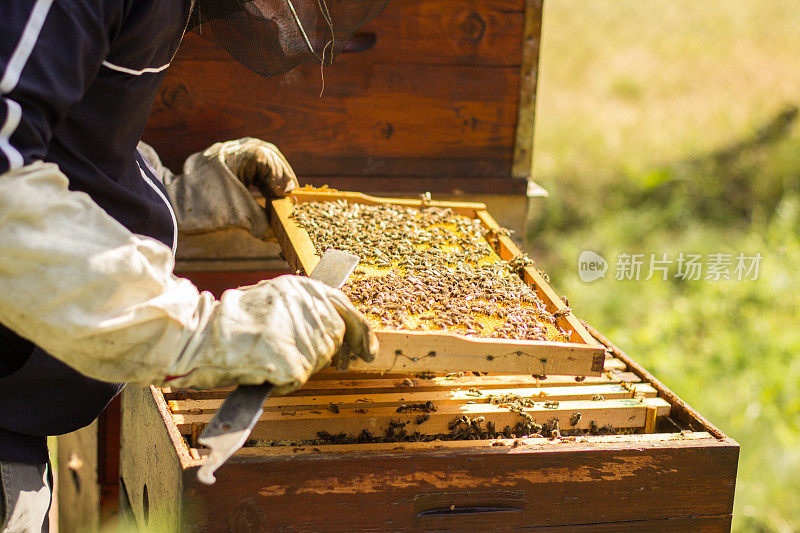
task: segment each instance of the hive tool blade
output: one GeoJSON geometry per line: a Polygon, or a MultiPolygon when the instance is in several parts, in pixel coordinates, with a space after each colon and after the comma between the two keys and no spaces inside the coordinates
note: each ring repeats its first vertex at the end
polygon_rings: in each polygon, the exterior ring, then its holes
{"type": "MultiPolygon", "coordinates": [[[[197,477],[200,482],[210,485],[215,483],[215,471],[234,453],[245,443],[253,428],[263,413],[263,403],[270,395],[274,387],[270,382],[259,385],[241,385],[225,399],[223,404],[206,427],[198,439],[198,443],[209,448],[210,452],[205,461],[198,470],[197,477]]],[[[333,249],[328,249],[312,272],[310,278],[320,281],[335,288],[340,288],[351,274],[359,262],[360,257],[333,249]]]]}

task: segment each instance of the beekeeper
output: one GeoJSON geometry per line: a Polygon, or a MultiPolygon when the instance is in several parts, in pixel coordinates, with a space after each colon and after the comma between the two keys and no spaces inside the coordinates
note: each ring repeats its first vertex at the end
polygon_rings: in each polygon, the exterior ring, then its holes
{"type": "Polygon", "coordinates": [[[262,211],[247,190],[255,185],[270,196],[284,196],[298,183],[290,166],[274,145],[253,138],[219,143],[188,159],[180,176],[169,173],[148,146],[137,147],[157,91],[186,30],[200,28],[251,69],[265,76],[282,73],[307,60],[327,67],[357,27],[379,12],[388,1],[339,1],[330,11],[324,0],[5,0],[0,3],[0,532],[46,530],[51,485],[45,436],[73,431],[90,423],[127,382],[201,387],[272,382],[285,392],[299,386],[333,358],[346,340],[356,355],[370,361],[378,345],[367,323],[341,292],[304,277],[287,276],[226,292],[219,300],[172,273],[178,231],[200,232],[239,227],[263,238],[269,231],[262,211]]]}

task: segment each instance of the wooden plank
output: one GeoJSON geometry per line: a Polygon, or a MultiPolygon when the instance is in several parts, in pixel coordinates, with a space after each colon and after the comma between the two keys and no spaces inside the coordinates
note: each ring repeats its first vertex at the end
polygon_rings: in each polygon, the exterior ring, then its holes
{"type": "MultiPolygon", "coordinates": [[[[611,375],[605,374],[596,377],[590,376],[575,382],[575,376],[549,376],[544,379],[539,379],[524,375],[455,376],[444,378],[425,379],[404,376],[387,378],[326,380],[310,380],[298,391],[293,392],[291,396],[330,395],[350,393],[367,394],[379,394],[406,390],[416,392],[438,391],[478,387],[489,390],[495,388],[519,388],[535,386],[545,390],[554,387],[568,386],[572,387],[591,386],[606,384],[629,383],[638,387],[640,380],[634,373],[621,372],[611,375]]],[[[164,396],[167,400],[204,399],[223,399],[234,389],[193,390],[164,388],[164,396]]]]}
{"type": "Polygon", "coordinates": [[[593,523],[587,524],[571,524],[567,526],[560,526],[537,528],[530,529],[530,531],[539,531],[547,533],[579,533],[583,532],[600,533],[611,533],[635,531],[657,531],[661,533],[690,533],[694,532],[715,533],[727,533],[731,532],[732,514],[709,516],[696,516],[680,518],[671,518],[652,520],[640,520],[620,522],[593,523]]]}
{"type": "MultiPolygon", "coordinates": [[[[549,380],[556,383],[582,382],[590,377],[599,377],[597,376],[550,376],[535,374],[512,374],[506,375],[498,373],[484,373],[469,371],[465,371],[452,373],[428,373],[426,379],[430,381],[457,384],[461,383],[460,379],[477,377],[488,378],[487,383],[491,383],[491,379],[501,379],[541,386],[549,380]]],[[[375,372],[366,372],[344,371],[328,366],[313,374],[304,387],[319,381],[332,380],[338,380],[357,381],[365,379],[376,379],[375,372]]],[[[604,372],[612,378],[611,374],[626,373],[627,364],[618,358],[606,356],[604,372]]],[[[419,379],[424,374],[414,373],[399,373],[385,372],[380,375],[381,379],[396,379],[415,378],[419,379]]],[[[165,392],[172,392],[174,388],[168,387],[161,387],[165,392]]],[[[177,389],[173,391],[194,391],[194,389],[177,389]]],[[[218,390],[232,390],[232,388],[224,388],[218,390]]]]}
{"type": "Polygon", "coordinates": [[[471,194],[487,194],[487,190],[496,195],[516,195],[523,198],[527,191],[528,182],[520,179],[510,179],[506,176],[489,176],[471,177],[437,175],[405,176],[384,176],[380,175],[358,176],[342,176],[334,175],[314,176],[304,175],[301,179],[302,183],[318,187],[328,185],[344,190],[356,190],[371,193],[394,194],[417,194],[421,191],[427,191],[436,194],[458,195],[471,194]]]}
{"type": "MultiPolygon", "coordinates": [[[[310,381],[339,380],[344,379],[351,380],[372,379],[376,377],[374,372],[359,372],[351,370],[338,370],[333,367],[327,366],[311,376],[310,381]]],[[[482,376],[497,377],[504,374],[472,371],[460,371],[458,372],[424,373],[432,379],[452,379],[456,377],[482,376]]],[[[617,358],[606,356],[604,363],[604,373],[616,373],[626,371],[626,363],[617,358]]],[[[381,374],[382,378],[390,379],[395,378],[400,379],[417,377],[424,374],[403,372],[386,372],[381,374]]],[[[520,379],[528,379],[532,383],[539,381],[544,381],[550,377],[555,378],[560,376],[550,376],[525,373],[527,374],[509,374],[520,379]]],[[[581,381],[588,376],[571,375],[565,377],[570,381],[581,381]]]]}
{"type": "Polygon", "coordinates": [[[357,391],[362,394],[371,394],[395,390],[412,390],[416,392],[450,390],[456,388],[465,389],[477,386],[484,389],[501,388],[518,388],[534,386],[544,389],[552,387],[570,386],[574,387],[618,383],[636,383],[641,380],[632,373],[623,372],[618,374],[586,377],[580,382],[575,382],[575,376],[548,376],[543,381],[523,375],[499,375],[451,377],[447,378],[422,379],[413,377],[382,379],[337,380],[309,381],[293,395],[334,394],[345,389],[349,391],[357,391]]]}
{"type": "Polygon", "coordinates": [[[645,419],[645,425],[644,429],[645,433],[654,433],[656,425],[657,417],[657,409],[653,406],[648,406],[645,419]]]}
{"type": "MultiPolygon", "coordinates": [[[[328,379],[339,379],[343,378],[356,379],[375,378],[374,373],[364,372],[358,372],[351,370],[338,370],[330,366],[328,366],[313,375],[310,379],[314,381],[328,379]]],[[[628,365],[623,361],[606,353],[604,364],[604,372],[609,372],[626,371],[628,365]]],[[[387,372],[382,374],[383,377],[392,378],[401,378],[411,377],[417,374],[404,373],[402,372],[395,373],[387,372]]],[[[478,373],[474,371],[461,372],[462,375],[485,375],[496,376],[500,374],[496,373],[478,373]]],[[[449,376],[448,379],[452,378],[455,374],[451,373],[431,373],[434,375],[441,377],[449,376]]],[[[529,377],[543,381],[547,376],[541,378],[542,374],[533,374],[529,377]]],[[[568,378],[574,380],[577,375],[573,375],[568,378]]]]}
{"type": "Polygon", "coordinates": [[[121,468],[121,478],[126,500],[130,503],[132,518],[138,528],[153,531],[174,531],[180,523],[184,496],[182,474],[184,468],[199,465],[201,461],[193,459],[183,439],[172,420],[161,393],[152,387],[144,388],[129,386],[122,393],[123,413],[121,468]]]}
{"type": "Polygon", "coordinates": [[[100,491],[100,524],[104,526],[118,519],[119,499],[120,459],[119,455],[121,435],[121,398],[117,396],[112,399],[98,418],[97,474],[100,491]]]}
{"type": "Polygon", "coordinates": [[[542,375],[597,375],[602,373],[604,356],[601,348],[575,343],[559,343],[547,341],[531,341],[473,337],[451,333],[423,331],[395,331],[379,329],[375,332],[381,346],[374,360],[369,362],[352,358],[347,369],[364,372],[448,372],[460,370],[505,373],[528,373],[535,372],[542,375]]]}
{"type": "Polygon", "coordinates": [[[97,530],[100,526],[100,488],[98,480],[98,424],[95,420],[89,426],[58,437],[57,455],[58,509],[58,524],[61,531],[97,530]]]}
{"type": "MultiPolygon", "coordinates": [[[[543,375],[599,375],[603,370],[604,348],[593,339],[541,277],[532,280],[526,272],[526,282],[533,285],[548,307],[566,313],[558,319],[572,331],[572,343],[563,343],[470,337],[453,333],[382,330],[375,330],[381,346],[375,360],[368,363],[352,357],[348,370],[367,372],[444,372],[459,370],[508,373],[535,373],[543,375]]],[[[287,198],[271,201],[270,220],[273,230],[287,260],[293,269],[307,274],[312,271],[319,259],[316,255],[314,245],[306,231],[295,224],[291,217],[296,202],[346,200],[373,203],[382,203],[421,207],[422,199],[380,199],[359,194],[334,191],[298,191],[287,198]]],[[[462,215],[478,217],[488,229],[500,228],[480,204],[462,204],[436,201],[435,205],[451,208],[462,215]]],[[[499,251],[502,259],[509,259],[523,254],[512,243],[499,251]]]]}
{"type": "MultiPolygon", "coordinates": [[[[257,440],[313,440],[319,438],[318,432],[334,434],[344,433],[356,437],[365,429],[374,435],[382,436],[393,423],[405,423],[409,434],[416,432],[426,435],[446,434],[450,432],[450,424],[458,417],[465,415],[471,418],[484,417],[485,421],[494,423],[497,429],[501,430],[507,425],[513,428],[521,419],[520,415],[501,406],[489,404],[466,404],[462,405],[444,405],[435,412],[425,413],[430,417],[423,422],[418,423],[420,411],[398,413],[395,407],[381,407],[369,409],[366,413],[357,413],[349,410],[334,414],[328,411],[266,412],[262,415],[251,433],[251,438],[257,440]]],[[[599,427],[609,425],[615,428],[644,428],[645,412],[648,405],[657,406],[659,416],[668,416],[670,405],[657,397],[640,400],[616,400],[560,402],[551,407],[545,407],[545,401],[523,411],[532,417],[532,421],[539,424],[547,423],[555,418],[563,429],[590,429],[592,421],[599,427]]],[[[180,432],[189,436],[197,425],[208,424],[213,414],[202,414],[177,414],[172,416],[180,432]]]]}
{"type": "MultiPolygon", "coordinates": [[[[630,443],[560,442],[553,446],[480,447],[449,454],[446,449],[413,450],[335,454],[234,458],[220,469],[215,487],[190,486],[195,500],[187,515],[186,529],[201,526],[209,530],[227,530],[247,517],[265,530],[299,529],[304,530],[351,531],[354,523],[365,530],[417,531],[422,530],[513,529],[638,521],[689,520],[699,516],[731,515],[738,449],[716,439],[640,442],[633,448],[630,443]],[[511,492],[514,500],[520,502],[519,511],[504,512],[489,506],[486,513],[465,513],[458,515],[419,516],[421,512],[440,508],[441,495],[447,495],[455,507],[467,502],[477,508],[476,494],[487,497],[484,503],[492,504],[503,491],[511,492]]],[[[192,483],[194,472],[190,470],[185,473],[185,483],[192,483]]]]}
{"type": "MultiPolygon", "coordinates": [[[[602,397],[607,400],[615,399],[632,398],[637,394],[646,397],[656,397],[656,391],[651,386],[640,384],[634,388],[617,385],[602,385],[578,387],[526,388],[495,389],[473,388],[466,390],[458,390],[427,392],[418,392],[412,391],[372,394],[353,394],[349,391],[342,391],[343,394],[271,397],[263,405],[264,411],[328,410],[332,404],[338,410],[355,409],[371,409],[377,407],[398,407],[403,404],[423,404],[428,402],[437,407],[444,405],[458,405],[467,403],[480,404],[491,403],[493,397],[513,394],[523,398],[529,398],[541,401],[561,401],[590,400],[594,397],[602,397]]],[[[168,405],[172,414],[189,414],[214,413],[222,404],[223,399],[185,399],[181,400],[169,400],[168,405]]],[[[653,422],[657,410],[653,405],[653,422]]]]}
{"type": "MultiPolygon", "coordinates": [[[[290,394],[295,395],[321,394],[320,390],[330,390],[332,394],[343,389],[357,389],[362,393],[366,390],[390,389],[415,387],[415,391],[478,387],[488,388],[573,386],[618,383],[634,383],[642,380],[636,375],[625,371],[628,365],[619,359],[608,356],[605,361],[605,372],[600,376],[590,376],[510,374],[467,372],[415,374],[403,373],[382,373],[377,377],[375,373],[365,372],[339,371],[327,366],[315,374],[298,390],[290,394]]],[[[232,391],[232,387],[202,390],[162,387],[161,390],[167,399],[206,398],[222,398],[232,391]]]]}
{"type": "MultiPolygon", "coordinates": [[[[473,64],[491,66],[518,66],[521,58],[519,37],[522,33],[523,13],[517,0],[507,0],[486,2],[482,0],[437,0],[432,2],[394,2],[380,15],[363,28],[360,32],[373,32],[378,36],[375,46],[365,53],[363,60],[378,62],[448,64],[473,64]]],[[[339,61],[352,59],[344,55],[339,61]]]]}
{"type": "Polygon", "coordinates": [[[604,369],[606,372],[620,370],[618,371],[623,371],[627,370],[627,364],[623,361],[617,358],[611,357],[606,357],[604,364],[604,369]]]}
{"type": "Polygon", "coordinates": [[[294,204],[290,197],[279,201],[271,201],[268,207],[269,221],[284,256],[292,271],[308,276],[319,261],[319,257],[315,256],[315,247],[307,232],[299,230],[290,217],[294,210],[294,204]],[[291,233],[286,228],[295,228],[291,233]]]}
{"type": "Polygon", "coordinates": [[[303,182],[303,176],[423,176],[499,177],[510,176],[517,106],[519,67],[495,67],[488,74],[485,66],[342,62],[325,72],[325,98],[319,98],[320,80],[319,68],[308,64],[276,79],[264,79],[232,62],[187,59],[173,64],[161,88],[143,139],[157,149],[167,167],[178,169],[187,155],[204,149],[214,142],[248,135],[276,142],[303,182]]]}
{"type": "MultiPolygon", "coordinates": [[[[484,439],[455,441],[403,442],[354,444],[329,444],[269,446],[245,446],[236,453],[232,460],[273,456],[358,454],[363,457],[376,453],[403,454],[414,452],[440,451],[444,449],[486,451],[498,447],[498,443],[511,449],[526,451],[532,448],[541,448],[555,451],[564,446],[573,443],[600,445],[627,445],[631,447],[646,447],[654,445],[662,445],[671,441],[701,440],[715,439],[708,432],[687,432],[682,434],[666,433],[598,435],[586,435],[574,437],[548,438],[534,437],[515,439],[484,439]]],[[[199,456],[204,457],[210,453],[206,448],[194,449],[199,456]]]]}
{"type": "Polygon", "coordinates": [[[524,182],[509,179],[522,54],[525,11],[518,1],[447,0],[443,1],[394,3],[360,32],[373,37],[375,45],[361,53],[344,53],[325,74],[326,90],[322,101],[318,96],[321,83],[317,65],[306,65],[275,79],[262,79],[235,62],[224,50],[195,35],[188,33],[163,83],[144,138],[156,146],[165,164],[177,169],[191,152],[201,150],[214,141],[250,135],[278,142],[301,176],[319,178],[330,185],[359,175],[384,179],[376,190],[390,190],[495,191],[506,188],[503,183],[513,184],[513,193],[524,194],[524,182]],[[438,184],[436,178],[479,175],[493,180],[467,180],[438,184]],[[403,150],[417,151],[431,149],[429,156],[396,157],[403,150]],[[447,153],[471,144],[472,148],[463,152],[475,157],[459,158],[447,153]],[[433,185],[404,185],[405,180],[416,181],[421,176],[433,185]],[[427,132],[440,131],[442,138],[433,143],[427,132]],[[472,99],[462,86],[473,92],[488,91],[472,99]],[[341,103],[351,102],[354,109],[342,111],[341,103]],[[383,154],[375,153],[382,145],[392,147],[383,154]],[[337,127],[336,120],[348,121],[345,127],[337,127]],[[481,104],[496,102],[481,112],[481,104]],[[480,130],[486,133],[480,140],[474,136],[480,130]],[[383,96],[387,89],[393,93],[391,99],[383,96]],[[307,145],[323,147],[316,151],[307,145]]]}
{"type": "MultiPolygon", "coordinates": [[[[731,532],[732,514],[727,515],[699,516],[650,520],[646,519],[620,522],[610,522],[562,525],[558,526],[542,526],[524,527],[524,531],[548,533],[580,533],[584,532],[597,533],[638,532],[681,533],[727,533],[731,532]]],[[[477,513],[458,518],[458,526],[466,530],[485,529],[491,530],[498,521],[502,521],[502,517],[492,516],[482,516],[477,513]]],[[[425,516],[425,530],[441,527],[446,528],[452,524],[453,516],[461,509],[456,509],[450,514],[444,510],[438,511],[434,516],[425,516]]],[[[613,506],[613,501],[608,503],[613,506]]]]}
{"type": "Polygon", "coordinates": [[[525,20],[522,50],[522,60],[519,93],[519,99],[512,169],[512,177],[528,180],[532,178],[535,114],[535,109],[538,79],[539,57],[542,23],[542,14],[543,0],[525,0],[525,20]]]}
{"type": "Polygon", "coordinates": [[[284,270],[273,270],[206,272],[193,271],[185,272],[175,272],[175,276],[187,278],[201,290],[210,292],[217,298],[221,297],[222,293],[228,289],[235,288],[245,285],[252,285],[266,279],[271,279],[278,276],[291,273],[288,269],[284,270]]]}
{"type": "MultiPolygon", "coordinates": [[[[521,58],[520,50],[524,19],[522,6],[518,0],[437,0],[433,1],[393,2],[377,17],[358,30],[362,34],[375,34],[376,38],[374,45],[359,53],[346,52],[337,58],[330,70],[334,70],[343,63],[352,62],[364,63],[461,64],[492,66],[519,66],[521,58]]],[[[199,60],[231,62],[236,61],[220,47],[193,34],[187,34],[173,64],[188,60],[199,60]]]]}

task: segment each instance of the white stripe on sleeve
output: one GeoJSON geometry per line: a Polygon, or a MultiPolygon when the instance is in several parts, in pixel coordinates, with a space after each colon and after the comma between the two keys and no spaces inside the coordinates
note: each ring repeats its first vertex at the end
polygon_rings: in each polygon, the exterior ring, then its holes
{"type": "Polygon", "coordinates": [[[7,115],[0,131],[0,149],[6,156],[9,162],[9,169],[15,169],[23,166],[24,160],[18,149],[10,144],[9,139],[18,126],[21,119],[22,114],[20,105],[9,98],[4,98],[7,108],[7,115]]]}
{"type": "Polygon", "coordinates": [[[36,43],[48,13],[52,4],[53,0],[37,0],[27,22],[20,39],[6,67],[6,69],[0,82],[0,94],[6,94],[10,92],[15,88],[24,67],[27,62],[36,43]]]}
{"type": "Polygon", "coordinates": [[[158,73],[166,69],[171,65],[168,63],[159,67],[150,67],[138,70],[120,66],[112,63],[106,60],[102,62],[102,65],[110,69],[120,72],[138,76],[142,75],[146,73],[158,73]]]}
{"type": "Polygon", "coordinates": [[[173,256],[176,254],[177,248],[178,226],[175,214],[171,204],[167,198],[149,177],[139,163],[137,163],[141,175],[145,181],[158,195],[165,204],[170,213],[173,225],[173,235],[172,250],[173,256]]]}
{"type": "MultiPolygon", "coordinates": [[[[10,93],[16,86],[23,70],[38,39],[46,18],[54,0],[37,0],[23,30],[22,34],[7,64],[0,82],[0,96],[10,93]]],[[[10,139],[16,130],[20,122],[22,114],[20,104],[8,98],[4,98],[7,109],[7,116],[0,130],[0,149],[8,159],[10,169],[19,168],[24,164],[24,160],[18,149],[10,144],[10,139]]]]}

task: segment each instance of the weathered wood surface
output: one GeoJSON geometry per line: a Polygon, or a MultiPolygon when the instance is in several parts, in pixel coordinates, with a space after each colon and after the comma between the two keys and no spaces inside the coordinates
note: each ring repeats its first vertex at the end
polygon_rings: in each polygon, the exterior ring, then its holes
{"type": "Polygon", "coordinates": [[[194,469],[184,472],[185,484],[194,484],[187,514],[195,519],[190,525],[205,530],[236,528],[241,531],[262,531],[279,529],[330,530],[374,529],[378,530],[463,529],[479,527],[501,530],[523,528],[602,524],[610,531],[614,522],[674,520],[672,530],[682,530],[701,523],[724,524],[731,513],[738,447],[727,441],[691,439],[637,444],[636,449],[625,443],[563,443],[557,447],[492,447],[455,452],[435,449],[393,454],[369,453],[325,456],[240,457],[220,470],[215,487],[200,487],[193,481],[194,469]],[[708,521],[694,521],[696,516],[711,517],[708,521]],[[298,516],[297,508],[306,510],[298,516]]]}
{"type": "Polygon", "coordinates": [[[264,280],[291,273],[288,269],[274,270],[223,271],[212,272],[192,271],[181,271],[174,273],[180,277],[185,277],[191,281],[202,290],[206,290],[212,293],[215,297],[219,298],[225,290],[238,287],[245,285],[252,285],[264,280]]]}
{"type": "MultiPolygon", "coordinates": [[[[157,523],[161,531],[204,530],[268,531],[285,529],[346,531],[354,528],[382,530],[468,530],[472,529],[565,531],[569,530],[629,531],[653,528],[668,531],[725,531],[729,527],[739,446],[731,439],[698,432],[467,441],[259,447],[241,449],[218,473],[216,486],[204,487],[196,481],[196,471],[206,451],[189,449],[179,431],[182,416],[169,413],[176,405],[180,414],[196,408],[209,417],[213,408],[184,396],[196,394],[199,402],[220,402],[220,391],[167,390],[166,401],[159,391],[149,388],[136,403],[150,411],[149,419],[134,419],[135,437],[145,453],[139,455],[144,467],[125,482],[140,489],[167,483],[172,492],[157,488],[165,520],[157,523]],[[295,513],[298,505],[307,512],[295,513]]],[[[609,358],[615,368],[596,378],[553,377],[541,380],[531,376],[459,376],[431,379],[405,378],[429,386],[443,405],[453,405],[440,395],[446,381],[456,394],[463,394],[469,385],[486,380],[489,392],[524,383],[557,393],[566,387],[578,395],[599,386],[650,397],[655,389],[630,372],[621,359],[609,358]]],[[[280,404],[266,409],[276,419],[277,407],[295,409],[309,402],[322,402],[319,391],[345,399],[398,381],[400,374],[363,380],[369,374],[354,374],[352,380],[341,380],[338,372],[326,371],[311,381],[322,388],[308,396],[296,395],[273,399],[280,404]]],[[[254,437],[280,438],[286,426],[282,419],[279,424],[258,424],[254,437]]],[[[131,499],[139,525],[146,514],[154,520],[152,494],[145,514],[143,498],[131,499]]],[[[369,398],[376,403],[423,392],[410,387],[369,398]]],[[[638,424],[645,425],[655,403],[646,397],[638,424]]],[[[583,404],[607,405],[627,400],[583,401],[583,404]]],[[[465,404],[468,409],[484,409],[486,404],[465,404]]],[[[446,408],[431,415],[450,416],[446,408]]],[[[353,418],[341,408],[345,420],[353,418]]]]}
{"type": "MultiPolygon", "coordinates": [[[[628,372],[610,373],[606,372],[601,376],[583,378],[580,382],[576,382],[573,376],[549,376],[542,380],[524,375],[495,375],[424,379],[413,376],[377,377],[365,378],[363,374],[352,377],[343,374],[341,379],[321,380],[311,379],[300,389],[292,393],[291,397],[340,394],[357,388],[359,395],[369,395],[398,393],[405,398],[405,391],[414,394],[420,393],[475,388],[491,393],[498,389],[513,390],[523,388],[536,387],[544,397],[549,397],[552,389],[572,389],[577,395],[582,388],[590,388],[624,383],[637,391],[649,391],[651,386],[647,384],[641,385],[640,380],[635,374],[628,372]]],[[[222,399],[234,389],[190,390],[165,388],[164,395],[167,400],[183,400],[192,399],[199,400],[222,399]]],[[[272,402],[280,402],[277,396],[269,400],[268,405],[272,402]]]]}
{"type": "Polygon", "coordinates": [[[123,392],[123,417],[121,459],[122,488],[129,503],[133,521],[138,527],[151,531],[177,531],[179,522],[184,519],[181,506],[184,498],[183,471],[186,466],[194,464],[190,454],[176,430],[172,421],[164,416],[166,411],[161,394],[154,389],[129,386],[123,392]]]}
{"type": "MultiPolygon", "coordinates": [[[[314,440],[320,431],[332,434],[344,433],[356,438],[364,429],[376,436],[382,436],[392,424],[405,423],[406,432],[433,435],[448,433],[452,422],[461,415],[480,416],[500,430],[507,425],[512,427],[521,420],[520,416],[494,404],[502,396],[528,400],[534,403],[524,410],[539,424],[550,423],[556,418],[562,430],[610,427],[654,433],[658,421],[669,415],[669,405],[656,397],[656,389],[624,370],[628,367],[620,360],[608,357],[608,370],[600,377],[567,376],[497,375],[454,374],[434,376],[410,377],[406,374],[388,374],[377,377],[369,373],[354,373],[325,370],[316,375],[301,389],[287,396],[270,397],[264,404],[264,412],[251,437],[262,440],[314,440]],[[424,411],[428,415],[422,422],[419,417],[424,411]]],[[[203,390],[165,388],[162,392],[172,419],[180,432],[193,442],[232,389],[203,390]]]]}
{"type": "Polygon", "coordinates": [[[100,487],[98,479],[98,423],[95,421],[87,427],[58,437],[57,455],[58,473],[58,486],[57,497],[59,529],[64,532],[84,530],[97,530],[100,525],[100,487]]]}
{"type": "Polygon", "coordinates": [[[526,180],[532,178],[535,112],[537,91],[540,48],[540,39],[542,28],[542,18],[543,0],[525,0],[525,22],[524,29],[519,94],[519,110],[517,119],[512,171],[512,176],[526,180]]]}
{"type": "MultiPolygon", "coordinates": [[[[390,443],[350,445],[252,447],[241,450],[218,472],[218,483],[212,487],[200,486],[195,475],[205,450],[188,449],[169,406],[206,410],[204,404],[188,405],[186,394],[198,395],[198,401],[219,401],[225,391],[167,390],[165,399],[158,390],[133,390],[132,417],[125,425],[127,432],[126,447],[137,447],[136,464],[124,460],[123,474],[138,525],[157,526],[159,531],[268,531],[285,529],[347,531],[353,528],[396,531],[489,529],[503,531],[521,529],[548,531],[729,531],[739,446],[711,426],[717,436],[704,432],[593,436],[556,439],[533,438],[474,441],[390,443]],[[143,495],[144,485],[148,487],[147,506],[143,495]]],[[[579,397],[582,390],[612,386],[639,395],[665,394],[663,385],[654,388],[639,367],[633,368],[618,357],[606,359],[612,368],[601,376],[581,378],[562,376],[539,379],[533,376],[477,376],[470,374],[426,379],[396,374],[372,378],[367,374],[353,374],[348,381],[330,369],[314,377],[307,395],[298,394],[276,399],[282,409],[323,401],[321,395],[339,395],[340,399],[374,390],[376,404],[407,393],[440,392],[447,386],[463,396],[465,389],[484,386],[489,391],[535,387],[556,393],[568,387],[579,397]],[[397,389],[397,383],[407,379],[416,386],[397,389]]],[[[644,405],[641,424],[646,425],[653,405],[644,405]]],[[[468,404],[469,408],[480,409],[486,404],[468,404]]],[[[605,404],[619,399],[582,403],[605,404]]],[[[280,432],[262,436],[274,439],[280,432]]]]}
{"type": "MultiPolygon", "coordinates": [[[[519,40],[523,32],[525,4],[522,0],[413,0],[402,2],[393,2],[377,17],[359,29],[359,33],[374,33],[376,37],[375,44],[363,53],[345,53],[337,58],[334,67],[345,61],[361,60],[372,63],[421,64],[441,65],[448,64],[483,65],[488,67],[509,66],[519,66],[521,61],[521,44],[519,40]]],[[[234,62],[223,49],[209,45],[192,51],[191,57],[212,61],[234,62]]],[[[186,56],[179,53],[176,62],[186,56]]],[[[316,91],[315,96],[319,96],[319,87],[315,86],[316,91]]],[[[187,40],[194,35],[186,35],[187,40]]]]}
{"type": "MultiPolygon", "coordinates": [[[[599,385],[578,387],[572,386],[543,388],[506,388],[490,389],[478,386],[465,390],[429,391],[416,391],[412,389],[402,392],[365,394],[359,390],[337,395],[305,395],[272,397],[265,402],[263,407],[265,412],[276,411],[291,411],[320,409],[327,410],[333,402],[340,409],[348,409],[384,407],[428,402],[437,407],[445,405],[466,403],[481,404],[491,403],[494,397],[511,394],[546,401],[562,401],[591,400],[596,396],[601,396],[608,400],[632,398],[637,393],[644,397],[651,398],[656,397],[656,391],[651,385],[641,384],[636,387],[636,393],[619,385],[599,385]]],[[[223,399],[187,398],[189,399],[168,400],[168,406],[173,414],[190,414],[213,413],[221,407],[223,399]]]]}
{"type": "Polygon", "coordinates": [[[318,66],[306,64],[279,78],[263,79],[238,64],[222,50],[196,35],[188,34],[160,89],[144,139],[154,145],[167,165],[178,169],[187,155],[217,141],[246,136],[259,137],[278,144],[303,180],[342,186],[342,179],[358,190],[415,190],[524,193],[525,181],[511,178],[513,165],[519,172],[520,149],[531,153],[533,101],[528,93],[535,92],[535,79],[520,73],[538,57],[539,25],[526,20],[538,12],[519,0],[445,0],[421,0],[395,3],[360,32],[375,35],[375,46],[362,52],[340,55],[333,67],[325,70],[325,94],[319,98],[321,83],[318,66]]]}
{"type": "Polygon", "coordinates": [[[418,194],[422,191],[430,192],[439,195],[453,195],[478,194],[482,195],[488,191],[495,195],[515,195],[524,200],[528,186],[528,182],[520,179],[510,179],[506,177],[482,176],[475,177],[461,176],[445,176],[440,174],[433,177],[425,176],[304,176],[300,178],[301,183],[319,187],[327,185],[333,185],[343,190],[356,190],[378,194],[418,194]]]}
{"type": "Polygon", "coordinates": [[[58,436],[57,453],[57,490],[54,494],[54,507],[58,508],[58,524],[62,531],[93,531],[115,521],[118,512],[120,468],[119,464],[121,409],[119,397],[113,399],[97,419],[88,426],[70,433],[58,436]]]}
{"type": "Polygon", "coordinates": [[[486,372],[519,373],[535,373],[543,375],[599,375],[603,370],[604,355],[601,348],[586,344],[470,337],[453,333],[429,331],[392,331],[378,329],[375,333],[381,345],[374,360],[369,362],[358,359],[351,359],[348,369],[364,372],[449,372],[463,370],[486,372]]]}
{"type": "MultiPolygon", "coordinates": [[[[428,176],[445,175],[509,177],[516,118],[516,98],[509,99],[507,95],[517,93],[519,73],[515,67],[486,68],[468,65],[417,65],[350,61],[346,55],[325,73],[325,97],[319,98],[319,68],[303,66],[277,79],[262,79],[234,62],[185,59],[174,62],[152,113],[145,139],[161,151],[168,146],[164,164],[179,169],[184,157],[214,142],[247,135],[268,140],[277,144],[300,176],[428,176]]],[[[189,36],[181,53],[186,54],[195,46],[211,46],[189,36]]]]}
{"type": "MultiPolygon", "coordinates": [[[[645,448],[666,443],[672,441],[701,440],[713,438],[708,432],[685,432],[673,434],[668,433],[609,435],[585,435],[577,437],[564,437],[557,439],[550,439],[539,437],[532,437],[516,439],[488,439],[449,441],[349,444],[327,444],[308,446],[281,445],[266,447],[246,447],[237,452],[237,458],[276,456],[347,454],[355,453],[376,452],[395,455],[424,450],[463,450],[470,449],[474,452],[484,448],[494,448],[501,445],[513,450],[522,446],[527,450],[537,448],[556,450],[566,442],[596,445],[619,444],[624,443],[631,447],[645,448]]],[[[199,449],[197,455],[204,457],[209,454],[207,450],[199,449]]]]}
{"type": "MultiPolygon", "coordinates": [[[[421,412],[415,411],[398,413],[398,405],[389,407],[385,406],[341,409],[338,414],[333,414],[326,409],[265,411],[261,416],[249,436],[256,440],[316,440],[321,432],[334,435],[340,432],[355,438],[364,430],[375,436],[383,436],[389,429],[391,424],[402,423],[409,434],[417,432],[423,435],[439,435],[449,433],[451,423],[464,414],[470,418],[483,417],[486,422],[491,422],[501,431],[506,425],[513,429],[516,423],[522,420],[520,415],[503,407],[491,404],[470,404],[463,402],[459,404],[444,404],[428,414],[424,422],[418,422],[421,412]]],[[[599,427],[608,426],[618,429],[645,427],[646,410],[649,405],[656,408],[659,416],[669,416],[670,404],[658,398],[648,398],[641,400],[626,399],[594,401],[590,400],[558,402],[557,406],[549,407],[544,401],[524,410],[536,424],[545,424],[557,419],[561,428],[588,430],[593,423],[599,427]]],[[[173,415],[177,428],[184,434],[191,436],[211,420],[213,413],[173,415]]]]}

